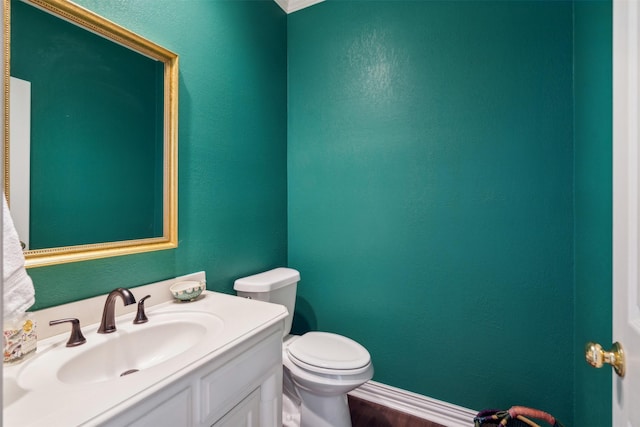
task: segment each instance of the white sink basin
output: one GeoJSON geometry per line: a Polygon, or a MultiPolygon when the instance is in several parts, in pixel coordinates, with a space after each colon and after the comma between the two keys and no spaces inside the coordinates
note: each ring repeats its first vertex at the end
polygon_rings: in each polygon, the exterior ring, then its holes
{"type": "MultiPolygon", "coordinates": [[[[87,343],[74,347],[66,347],[71,327],[55,326],[58,333],[39,340],[37,352],[19,364],[3,366],[3,425],[29,427],[52,426],[86,426],[107,425],[112,427],[130,424],[134,420],[113,422],[111,420],[137,411],[146,414],[155,398],[170,388],[180,404],[165,410],[172,414],[192,413],[190,409],[184,409],[200,393],[180,392],[192,388],[183,381],[195,372],[207,377],[222,363],[227,364],[226,355],[236,352],[249,340],[253,340],[267,328],[280,326],[287,313],[285,307],[205,290],[197,301],[186,303],[177,303],[172,300],[166,282],[160,282],[137,292],[153,294],[156,301],[164,294],[168,299],[147,307],[148,323],[136,325],[132,323],[135,313],[131,311],[116,318],[116,331],[109,334],[97,334],[99,318],[106,295],[37,312],[37,319],[42,325],[53,319],[86,316],[85,306],[90,306],[93,323],[85,322],[81,327],[87,343]],[[131,369],[138,371],[120,376],[131,369]]],[[[238,365],[231,377],[245,378],[246,372],[238,365]]],[[[163,418],[154,424],[144,425],[182,425],[163,418]]],[[[228,381],[223,387],[231,387],[235,381],[228,381]]],[[[215,379],[209,378],[211,384],[216,384],[215,379]]],[[[281,329],[275,334],[281,336],[281,329]]]]}
{"type": "Polygon", "coordinates": [[[17,376],[17,386],[26,389],[34,389],[59,383],[72,385],[97,383],[121,380],[162,364],[178,356],[189,352],[202,342],[213,337],[223,329],[223,322],[216,315],[201,312],[177,311],[177,312],[149,314],[149,323],[135,325],[130,321],[121,320],[117,325],[118,330],[110,334],[86,333],[87,343],[74,348],[66,348],[63,342],[53,345],[33,359],[24,364],[24,368],[17,376]]]}

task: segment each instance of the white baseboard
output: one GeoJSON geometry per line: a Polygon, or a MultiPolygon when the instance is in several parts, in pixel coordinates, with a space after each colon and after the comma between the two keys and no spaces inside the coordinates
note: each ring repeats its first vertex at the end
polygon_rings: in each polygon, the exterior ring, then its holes
{"type": "Polygon", "coordinates": [[[401,412],[405,413],[449,427],[466,427],[473,426],[473,419],[478,411],[476,411],[438,400],[404,390],[373,381],[369,381],[358,388],[349,393],[352,396],[388,407],[401,412]]]}

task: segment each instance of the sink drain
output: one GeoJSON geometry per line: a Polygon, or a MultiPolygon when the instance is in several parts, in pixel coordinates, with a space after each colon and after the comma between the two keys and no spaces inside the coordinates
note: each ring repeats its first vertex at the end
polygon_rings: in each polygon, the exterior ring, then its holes
{"type": "Polygon", "coordinates": [[[139,371],[138,369],[131,369],[129,370],[125,371],[119,375],[121,376],[119,377],[125,376],[131,374],[132,374],[139,371]]]}

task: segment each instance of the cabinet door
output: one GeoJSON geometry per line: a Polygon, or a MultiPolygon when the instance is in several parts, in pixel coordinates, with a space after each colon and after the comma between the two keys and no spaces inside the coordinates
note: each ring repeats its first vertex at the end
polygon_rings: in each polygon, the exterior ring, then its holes
{"type": "Polygon", "coordinates": [[[192,416],[192,407],[191,388],[185,388],[176,393],[165,400],[159,402],[155,402],[155,406],[151,408],[146,408],[147,404],[136,409],[136,412],[143,414],[137,419],[126,426],[131,427],[188,427],[193,425],[192,416]]]}
{"type": "Polygon", "coordinates": [[[211,427],[259,427],[260,403],[260,389],[258,388],[238,404],[221,419],[211,427]]]}
{"type": "MultiPolygon", "coordinates": [[[[223,367],[217,367],[201,377],[199,386],[200,414],[200,424],[207,426],[211,425],[234,408],[255,389],[260,387],[269,373],[282,370],[282,337],[281,332],[276,332],[224,363],[223,367]]],[[[266,425],[263,427],[278,427],[275,425],[266,425]]]]}

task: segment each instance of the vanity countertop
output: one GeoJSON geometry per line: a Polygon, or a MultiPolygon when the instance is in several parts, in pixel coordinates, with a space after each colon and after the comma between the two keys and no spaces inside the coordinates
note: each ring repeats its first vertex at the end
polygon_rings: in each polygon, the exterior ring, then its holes
{"type": "MultiPolygon", "coordinates": [[[[38,342],[38,349],[35,355],[16,365],[4,367],[4,390],[3,413],[5,427],[99,425],[122,411],[122,407],[130,407],[195,370],[283,320],[287,314],[286,307],[209,291],[205,291],[196,301],[185,303],[170,301],[147,308],[148,325],[153,325],[154,319],[170,316],[179,316],[186,311],[213,314],[221,325],[212,336],[198,343],[190,350],[134,374],[94,383],[67,383],[54,379],[44,385],[28,389],[24,380],[26,370],[38,369],[39,357],[47,352],[54,352],[72,358],[75,352],[83,351],[83,347],[99,340],[117,339],[118,330],[112,336],[95,334],[98,324],[93,324],[82,328],[88,342],[78,347],[65,347],[69,331],[38,342]]],[[[133,312],[117,317],[116,325],[121,326],[122,334],[139,325],[129,326],[134,316],[133,312]]]]}

